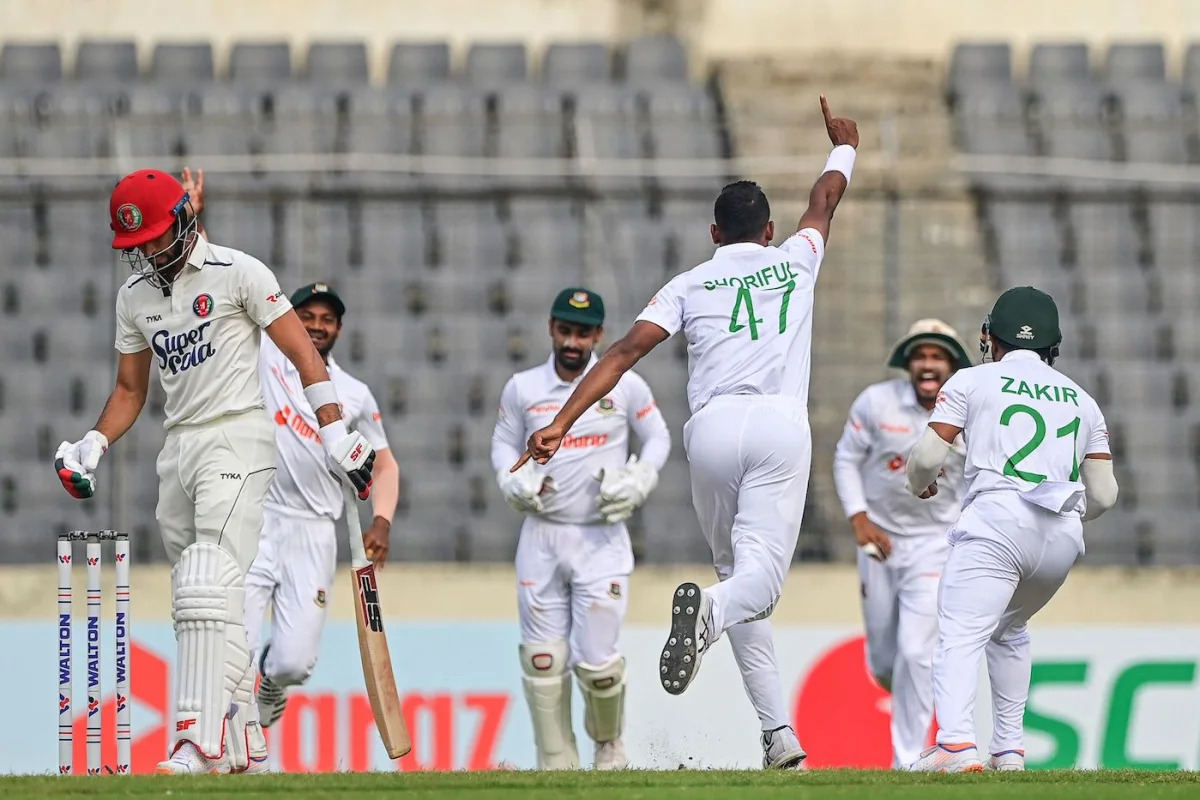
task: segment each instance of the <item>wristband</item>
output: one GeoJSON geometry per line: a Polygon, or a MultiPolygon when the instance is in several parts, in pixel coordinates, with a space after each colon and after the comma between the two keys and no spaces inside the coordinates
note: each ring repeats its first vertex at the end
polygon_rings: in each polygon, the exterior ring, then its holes
{"type": "Polygon", "coordinates": [[[322,441],[325,445],[327,449],[335,442],[340,440],[348,435],[348,430],[343,420],[339,419],[319,428],[319,433],[322,441]]]}
{"type": "Polygon", "coordinates": [[[855,162],[856,152],[855,148],[849,145],[837,145],[831,152],[824,168],[823,172],[837,171],[843,174],[849,183],[855,162]]]}
{"type": "Polygon", "coordinates": [[[304,387],[304,393],[314,413],[320,408],[325,405],[332,404],[338,404],[338,400],[336,391],[331,381],[325,380],[304,387]]]}

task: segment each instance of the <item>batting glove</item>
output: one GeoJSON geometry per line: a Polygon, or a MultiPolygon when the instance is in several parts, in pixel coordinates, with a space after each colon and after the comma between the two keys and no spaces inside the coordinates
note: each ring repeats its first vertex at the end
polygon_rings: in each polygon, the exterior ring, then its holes
{"type": "Polygon", "coordinates": [[[365,500],[369,497],[375,453],[374,449],[360,433],[347,430],[345,424],[340,420],[320,428],[321,439],[328,457],[339,473],[348,477],[360,500],[365,500]]]}
{"type": "Polygon", "coordinates": [[[74,443],[62,442],[55,453],[55,469],[65,490],[75,499],[85,499],[94,496],[96,485],[95,472],[101,458],[108,449],[108,439],[97,430],[90,430],[81,440],[74,443]]]}
{"type": "Polygon", "coordinates": [[[658,483],[658,471],[653,465],[638,460],[637,455],[631,455],[623,468],[615,470],[602,470],[598,476],[601,482],[600,493],[596,501],[597,508],[604,519],[611,525],[628,518],[645,500],[658,483]]]}

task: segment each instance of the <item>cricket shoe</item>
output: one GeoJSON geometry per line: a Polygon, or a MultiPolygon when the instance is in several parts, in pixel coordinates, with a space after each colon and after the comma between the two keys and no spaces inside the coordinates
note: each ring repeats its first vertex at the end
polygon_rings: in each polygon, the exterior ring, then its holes
{"type": "Polygon", "coordinates": [[[265,737],[260,723],[247,723],[246,728],[246,739],[248,751],[247,767],[238,771],[245,774],[264,774],[271,773],[265,737]]]}
{"type": "Polygon", "coordinates": [[[660,656],[660,679],[665,690],[670,694],[678,695],[684,692],[696,676],[702,656],[715,640],[717,635],[714,630],[711,601],[695,583],[686,582],[678,586],[673,596],[670,634],[660,656]]]}
{"type": "Polygon", "coordinates": [[[974,742],[950,745],[938,744],[924,751],[919,759],[907,767],[907,771],[947,773],[974,772],[981,772],[985,769],[978,756],[978,752],[974,742]]]}
{"type": "Polygon", "coordinates": [[[1025,754],[1023,750],[1005,750],[991,755],[984,768],[990,771],[1025,771],[1025,754]]]}
{"type": "Polygon", "coordinates": [[[284,712],[287,701],[287,688],[274,683],[263,671],[269,644],[263,648],[259,666],[261,678],[255,697],[258,706],[262,729],[268,728],[277,722],[284,712]]]}
{"type": "Polygon", "coordinates": [[[799,769],[807,756],[800,744],[797,736],[791,726],[784,726],[771,731],[763,731],[761,741],[764,753],[763,764],[763,769],[799,769]]]}
{"type": "Polygon", "coordinates": [[[166,775],[211,774],[225,774],[231,771],[227,762],[224,758],[213,759],[206,756],[190,741],[183,741],[178,744],[175,751],[169,759],[159,763],[155,770],[155,774],[166,775]]]}
{"type": "Polygon", "coordinates": [[[618,738],[607,742],[597,742],[595,748],[594,769],[604,771],[625,769],[628,765],[628,761],[622,739],[618,738]]]}

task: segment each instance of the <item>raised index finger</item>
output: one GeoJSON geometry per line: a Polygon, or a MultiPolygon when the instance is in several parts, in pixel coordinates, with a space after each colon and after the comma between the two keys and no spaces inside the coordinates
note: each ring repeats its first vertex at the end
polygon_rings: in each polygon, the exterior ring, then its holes
{"type": "Polygon", "coordinates": [[[823,93],[819,95],[822,113],[826,124],[831,123],[832,117],[826,97],[823,93]]]}

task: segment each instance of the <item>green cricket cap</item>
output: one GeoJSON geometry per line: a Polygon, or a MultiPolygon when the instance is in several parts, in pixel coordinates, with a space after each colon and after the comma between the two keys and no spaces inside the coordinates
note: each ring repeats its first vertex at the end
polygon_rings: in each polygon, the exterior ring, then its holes
{"type": "Polygon", "coordinates": [[[1050,295],[1031,286],[1022,286],[1007,290],[996,300],[988,319],[989,333],[1005,344],[1015,348],[1037,350],[1058,345],[1062,339],[1057,306],[1050,295]]]}
{"type": "Polygon", "coordinates": [[[600,295],[587,289],[578,287],[570,287],[562,290],[556,297],[553,303],[550,314],[551,318],[574,323],[593,326],[599,326],[603,325],[605,313],[603,300],[600,295]]]}
{"type": "Polygon", "coordinates": [[[335,290],[324,282],[317,282],[299,288],[291,295],[290,300],[293,307],[298,307],[312,300],[321,300],[328,303],[340,319],[345,313],[345,304],[335,290]]]}

